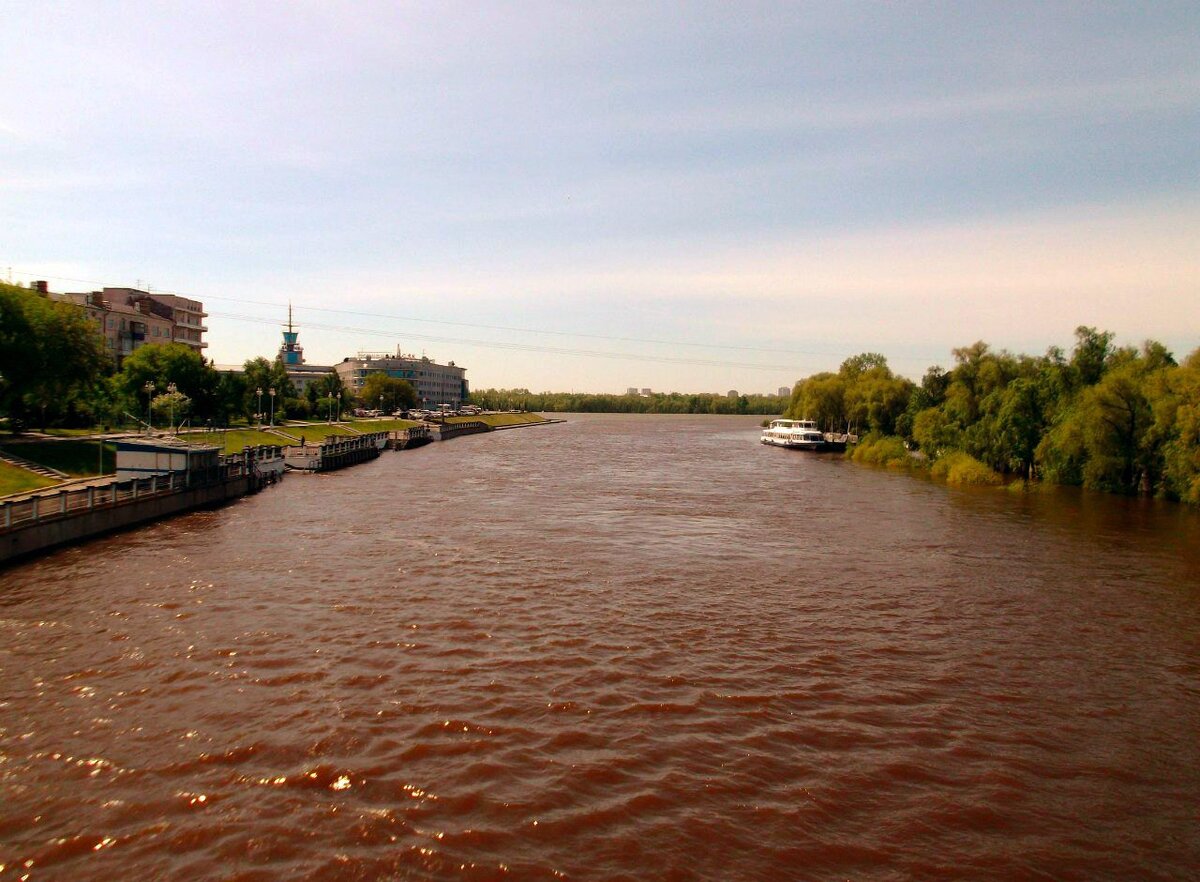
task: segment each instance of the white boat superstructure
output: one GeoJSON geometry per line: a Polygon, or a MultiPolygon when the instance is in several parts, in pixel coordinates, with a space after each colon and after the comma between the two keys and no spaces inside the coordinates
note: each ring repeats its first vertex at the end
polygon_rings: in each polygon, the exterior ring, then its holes
{"type": "Polygon", "coordinates": [[[765,444],[796,449],[818,450],[827,449],[827,442],[824,435],[812,420],[775,419],[762,431],[761,442],[765,444]]]}

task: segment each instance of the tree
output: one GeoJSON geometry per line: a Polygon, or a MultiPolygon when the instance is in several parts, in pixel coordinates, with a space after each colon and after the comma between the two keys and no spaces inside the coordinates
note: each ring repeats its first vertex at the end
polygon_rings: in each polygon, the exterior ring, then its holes
{"type": "Polygon", "coordinates": [[[171,384],[175,385],[177,391],[188,399],[191,412],[200,419],[210,419],[219,414],[219,397],[220,375],[197,351],[184,344],[171,342],[141,346],[124,359],[121,370],[114,378],[114,387],[126,410],[139,414],[143,412],[147,383],[153,383],[157,395],[166,395],[171,384]]]}
{"type": "Polygon", "coordinates": [[[895,376],[888,366],[886,358],[880,354],[868,352],[846,359],[840,367],[837,377],[842,391],[839,412],[834,413],[839,388],[826,374],[813,390],[823,393],[830,417],[836,416],[835,427],[840,428],[848,424],[857,425],[861,430],[890,434],[895,431],[897,421],[907,406],[913,385],[909,380],[895,376]]]}
{"type": "Polygon", "coordinates": [[[878,353],[868,352],[845,359],[840,366],[838,375],[848,380],[853,380],[872,370],[881,368],[890,374],[886,357],[878,353]]]}
{"type": "Polygon", "coordinates": [[[1120,367],[1109,370],[1098,383],[1084,391],[1081,403],[1084,420],[1084,439],[1088,457],[1084,470],[1084,484],[1093,488],[1128,493],[1135,493],[1148,475],[1143,440],[1153,422],[1149,402],[1142,388],[1142,364],[1130,362],[1120,367]]]}
{"type": "Polygon", "coordinates": [[[220,424],[227,426],[233,417],[245,413],[244,406],[247,386],[245,376],[233,371],[225,371],[220,374],[216,392],[216,401],[215,412],[211,418],[220,424]]]}
{"type": "Polygon", "coordinates": [[[152,401],[152,408],[155,418],[155,422],[168,424],[173,429],[186,421],[192,408],[192,400],[185,393],[177,391],[155,395],[152,401]]]}
{"type": "Polygon", "coordinates": [[[244,374],[246,386],[243,402],[243,412],[247,415],[266,412],[272,405],[270,390],[275,389],[274,406],[277,412],[283,407],[286,399],[295,398],[295,391],[287,375],[286,367],[279,358],[272,362],[261,356],[244,362],[244,374]]]}
{"type": "Polygon", "coordinates": [[[820,373],[806,379],[797,384],[793,391],[792,400],[786,414],[791,419],[813,419],[819,426],[842,430],[847,422],[845,399],[847,381],[841,376],[829,373],[820,373]]]}
{"type": "Polygon", "coordinates": [[[329,371],[311,383],[309,388],[315,389],[318,398],[326,398],[333,397],[340,393],[345,397],[347,391],[339,374],[335,371],[329,371]]]}
{"type": "Polygon", "coordinates": [[[1166,495],[1200,505],[1200,349],[1196,349],[1181,366],[1168,372],[1163,379],[1163,388],[1153,403],[1156,429],[1165,440],[1163,444],[1163,469],[1162,490],[1166,495]]]}
{"type": "Polygon", "coordinates": [[[1070,363],[1076,374],[1078,382],[1084,386],[1093,385],[1099,381],[1105,370],[1107,361],[1112,352],[1112,343],[1114,336],[1111,332],[1098,332],[1095,327],[1078,326],[1075,331],[1076,343],[1070,363]]]}
{"type": "Polygon", "coordinates": [[[102,338],[81,307],[71,304],[54,301],[37,292],[0,283],[0,395],[9,415],[19,422],[28,414],[37,413],[42,428],[75,409],[90,408],[111,366],[102,338]]]}
{"type": "Polygon", "coordinates": [[[934,460],[946,452],[960,447],[961,433],[957,424],[950,421],[942,409],[938,407],[929,407],[918,412],[913,420],[912,437],[922,451],[934,460]]]}
{"type": "Polygon", "coordinates": [[[383,372],[377,372],[368,375],[364,380],[359,396],[360,400],[368,407],[373,408],[377,406],[388,412],[414,407],[418,400],[415,388],[405,380],[392,377],[383,372]]]}
{"type": "Polygon", "coordinates": [[[993,467],[999,466],[1002,471],[1017,471],[1029,480],[1033,477],[1036,450],[1045,429],[1044,408],[1036,381],[1028,378],[1017,378],[1001,393],[994,426],[995,434],[994,450],[996,462],[992,462],[993,467]]]}

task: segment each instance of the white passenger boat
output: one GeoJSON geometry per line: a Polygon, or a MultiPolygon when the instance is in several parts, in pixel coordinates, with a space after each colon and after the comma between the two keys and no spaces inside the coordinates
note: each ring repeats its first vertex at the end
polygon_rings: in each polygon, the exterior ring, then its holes
{"type": "Polygon", "coordinates": [[[793,449],[816,450],[826,450],[831,449],[823,433],[818,430],[814,421],[806,420],[775,419],[762,432],[761,443],[793,449]]]}

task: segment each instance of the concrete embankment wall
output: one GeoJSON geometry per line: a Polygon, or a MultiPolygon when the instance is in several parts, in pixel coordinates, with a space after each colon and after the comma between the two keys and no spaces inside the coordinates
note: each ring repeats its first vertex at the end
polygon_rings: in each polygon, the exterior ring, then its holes
{"type": "Polygon", "coordinates": [[[471,422],[446,424],[439,426],[437,430],[439,440],[444,441],[458,436],[490,432],[493,428],[481,421],[473,421],[471,422]]]}
{"type": "Polygon", "coordinates": [[[196,509],[221,504],[246,495],[252,490],[256,478],[242,475],[211,485],[140,497],[55,518],[43,518],[0,534],[0,563],[62,545],[73,543],[99,535],[196,509]]]}

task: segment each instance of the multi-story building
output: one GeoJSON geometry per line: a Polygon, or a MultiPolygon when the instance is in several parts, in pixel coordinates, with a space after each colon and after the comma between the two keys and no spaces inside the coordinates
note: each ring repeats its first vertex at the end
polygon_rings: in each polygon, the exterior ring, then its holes
{"type": "Polygon", "coordinates": [[[435,407],[443,403],[457,409],[470,392],[465,377],[466,369],[458,366],[452,361],[445,365],[437,363],[425,356],[403,354],[398,347],[396,354],[361,352],[354,358],[347,358],[334,367],[346,387],[355,395],[360,394],[365,378],[371,374],[383,372],[393,377],[406,380],[413,385],[422,404],[427,407],[435,407]]]}
{"type": "Polygon", "coordinates": [[[106,349],[119,368],[125,357],[145,344],[179,342],[201,352],[208,346],[201,336],[207,329],[202,322],[206,315],[200,302],[173,295],[156,294],[129,288],[105,288],[99,292],[52,294],[39,282],[38,290],[56,299],[81,306],[90,320],[94,321],[105,340],[106,349]]]}
{"type": "Polygon", "coordinates": [[[209,345],[201,337],[208,330],[202,321],[207,316],[200,302],[172,294],[156,294],[129,288],[104,288],[102,294],[107,301],[114,303],[142,304],[144,310],[170,320],[174,324],[172,341],[188,345],[199,353],[209,345]]]}

